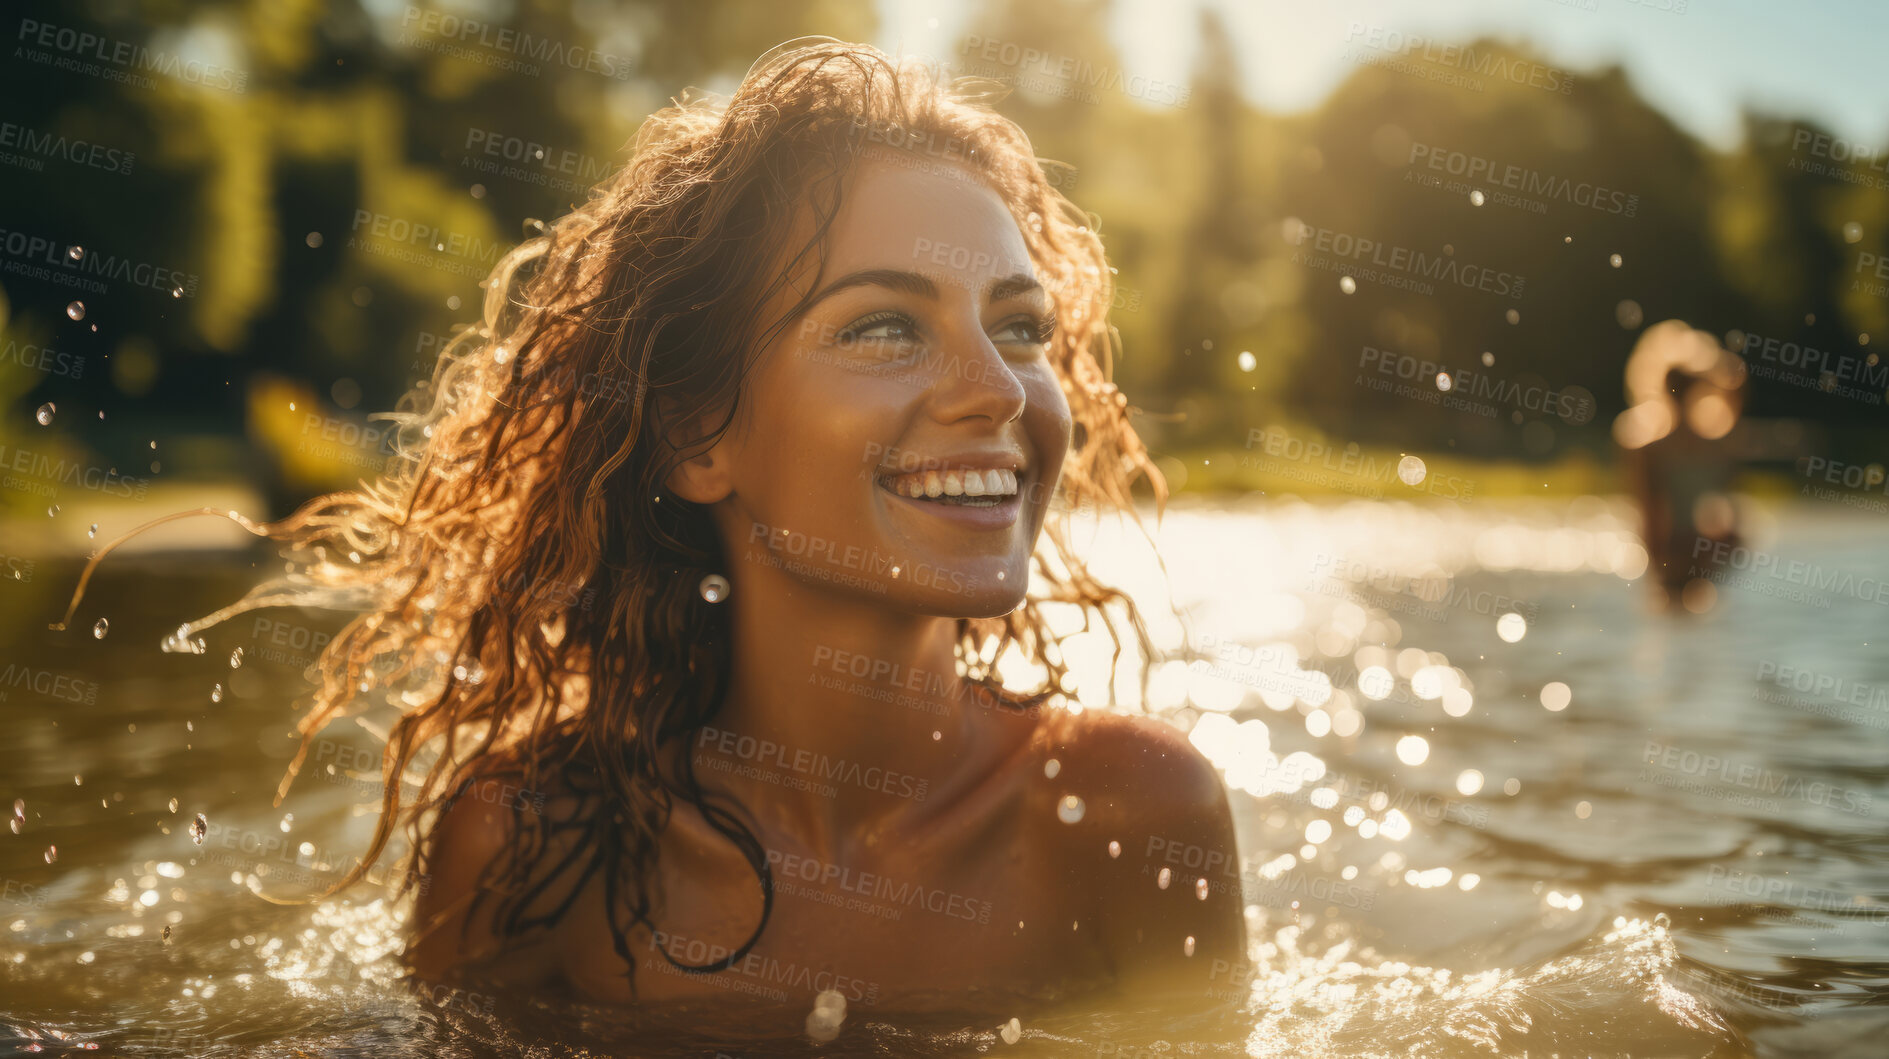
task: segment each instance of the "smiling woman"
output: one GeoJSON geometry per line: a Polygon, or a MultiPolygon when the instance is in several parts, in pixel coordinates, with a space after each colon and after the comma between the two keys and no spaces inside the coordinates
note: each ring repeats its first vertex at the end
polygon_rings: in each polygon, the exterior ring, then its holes
{"type": "Polygon", "coordinates": [[[1097,235],[1047,180],[1023,133],[960,86],[864,47],[818,38],[770,51],[726,103],[680,102],[644,123],[629,166],[496,268],[479,325],[461,332],[397,415],[407,462],[373,488],[318,498],[274,529],[296,548],[289,574],[233,608],[344,597],[367,610],[326,649],[303,747],[334,719],[397,703],[384,762],[388,795],[367,863],[405,822],[413,836],[418,894],[407,960],[423,978],[547,987],[609,1002],[742,995],[802,1016],[816,1001],[910,1007],[1159,987],[1204,1001],[1213,971],[1245,955],[1238,894],[1145,874],[1147,849],[1194,848],[1237,857],[1224,791],[1214,770],[1176,730],[1154,720],[1061,708],[1063,665],[1047,615],[1062,607],[1142,652],[1150,648],[1132,602],[1089,576],[1063,525],[1071,508],[1127,508],[1136,476],[1165,495],[1108,376],[1110,278],[1097,235]],[[1035,689],[1005,688],[998,663],[1039,674],[1035,689]]]}

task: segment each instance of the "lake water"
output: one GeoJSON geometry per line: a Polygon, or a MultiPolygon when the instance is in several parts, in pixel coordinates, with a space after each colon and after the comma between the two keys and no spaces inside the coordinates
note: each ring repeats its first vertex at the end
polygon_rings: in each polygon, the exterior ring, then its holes
{"type": "MultiPolygon", "coordinates": [[[[1241,833],[1240,863],[1215,870],[1245,890],[1252,950],[1247,965],[1215,969],[1225,1009],[1187,1022],[1144,1010],[1066,1011],[1023,1018],[1017,1044],[1000,1038],[1009,1010],[917,1017],[855,1009],[831,1044],[765,1035],[736,1014],[704,1009],[648,1015],[450,991],[420,997],[399,986],[400,915],[371,884],[317,905],[272,905],[251,892],[304,897],[335,877],[370,831],[379,796],[374,738],[339,728],[279,808],[270,802],[296,741],[288,736],[301,674],[336,617],[268,611],[210,630],[204,656],[159,654],[166,631],[233,598],[269,565],[262,553],[112,558],[69,633],[52,633],[78,563],[41,562],[26,581],[0,581],[0,795],[23,806],[13,834],[0,835],[0,1051],[140,1055],[1617,1055],[1883,1055],[1889,1026],[1889,699],[1889,622],[1858,579],[1889,576],[1881,517],[1805,507],[1757,520],[1754,542],[1769,555],[1814,565],[1811,586],[1751,569],[1722,585],[1709,615],[1657,614],[1637,577],[1647,562],[1618,506],[1589,500],[1472,508],[1282,502],[1176,505],[1159,530],[1167,586],[1113,526],[1095,529],[1093,550],[1140,599],[1165,647],[1193,651],[1151,673],[1148,706],[1170,712],[1226,772],[1241,833]],[[188,833],[197,812],[212,829],[200,845],[188,833]]],[[[1099,703],[1098,644],[1075,639],[1068,650],[1085,667],[1080,699],[1099,703]]]]}

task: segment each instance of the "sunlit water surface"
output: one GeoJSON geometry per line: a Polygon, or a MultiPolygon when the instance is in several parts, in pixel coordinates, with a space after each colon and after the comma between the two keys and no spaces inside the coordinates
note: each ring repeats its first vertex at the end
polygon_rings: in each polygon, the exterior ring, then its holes
{"type": "MultiPolygon", "coordinates": [[[[276,809],[269,801],[295,743],[287,734],[302,671],[333,618],[272,611],[211,630],[205,655],[161,655],[155,645],[178,622],[223,604],[263,570],[244,560],[126,558],[106,565],[73,633],[49,633],[77,564],[40,564],[31,581],[0,584],[8,665],[68,676],[64,683],[4,687],[4,797],[22,809],[2,836],[0,1049],[58,1054],[461,1056],[504,1055],[1741,1055],[1882,1055],[1889,1026],[1889,835],[1860,798],[1883,799],[1889,712],[1760,681],[1766,660],[1889,686],[1881,607],[1847,595],[1798,604],[1727,585],[1710,615],[1678,618],[1652,612],[1639,579],[1647,563],[1620,508],[1587,499],[1503,509],[1277,503],[1172,508],[1158,531],[1166,585],[1119,528],[1094,528],[1089,551],[1140,599],[1163,646],[1188,653],[1150,673],[1148,707],[1167,712],[1226,773],[1240,830],[1252,962],[1224,972],[1226,1011],[1184,1022],[1146,1011],[1079,1011],[1025,1020],[1007,1044],[1005,1011],[907,1018],[855,1011],[831,1043],[743,1034],[741,1017],[701,1008],[658,1015],[402,988],[398,960],[401,914],[373,884],[317,905],[275,905],[253,894],[303,897],[334,878],[371,829],[379,788],[367,732],[342,736],[276,809]],[[198,812],[217,830],[200,846],[189,833],[198,812]]],[[[1786,511],[1756,532],[1775,553],[1877,578],[1889,572],[1878,520],[1786,511]]],[[[1102,643],[1074,639],[1082,703],[1106,699],[1102,643]]]]}

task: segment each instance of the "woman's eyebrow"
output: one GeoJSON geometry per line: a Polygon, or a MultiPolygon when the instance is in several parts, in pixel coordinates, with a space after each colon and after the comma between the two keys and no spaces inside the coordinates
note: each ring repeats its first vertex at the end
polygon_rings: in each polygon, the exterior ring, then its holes
{"type": "MultiPolygon", "coordinates": [[[[905,292],[929,299],[938,298],[938,286],[932,278],[922,273],[898,269],[878,268],[857,271],[837,279],[814,296],[807,305],[809,309],[832,295],[854,287],[872,285],[905,292]]],[[[993,302],[1041,290],[1041,284],[1029,273],[1018,273],[992,282],[986,289],[986,301],[993,302]]]]}
{"type": "Polygon", "coordinates": [[[807,306],[810,308],[829,297],[844,290],[859,286],[874,285],[902,291],[930,299],[938,298],[938,288],[932,279],[920,273],[905,270],[880,268],[856,271],[834,281],[812,298],[807,306]]]}

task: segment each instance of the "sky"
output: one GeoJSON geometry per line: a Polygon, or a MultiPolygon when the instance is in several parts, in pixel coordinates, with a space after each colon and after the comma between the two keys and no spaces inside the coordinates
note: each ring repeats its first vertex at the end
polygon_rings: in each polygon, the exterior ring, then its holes
{"type": "MultiPolygon", "coordinates": [[[[1740,108],[1812,120],[1861,144],[1889,148],[1889,88],[1876,76],[1889,35],[1889,0],[1350,0],[1115,0],[1111,34],[1127,73],[1184,84],[1197,42],[1197,11],[1206,6],[1222,12],[1237,47],[1247,96],[1265,109],[1292,112],[1314,107],[1357,66],[1346,55],[1372,32],[1404,32],[1456,44],[1483,35],[1530,41],[1553,66],[1579,72],[1619,62],[1642,95],[1695,135],[1722,149],[1738,141],[1740,108]]],[[[949,57],[961,39],[972,5],[959,0],[879,0],[883,49],[949,57]]]]}

